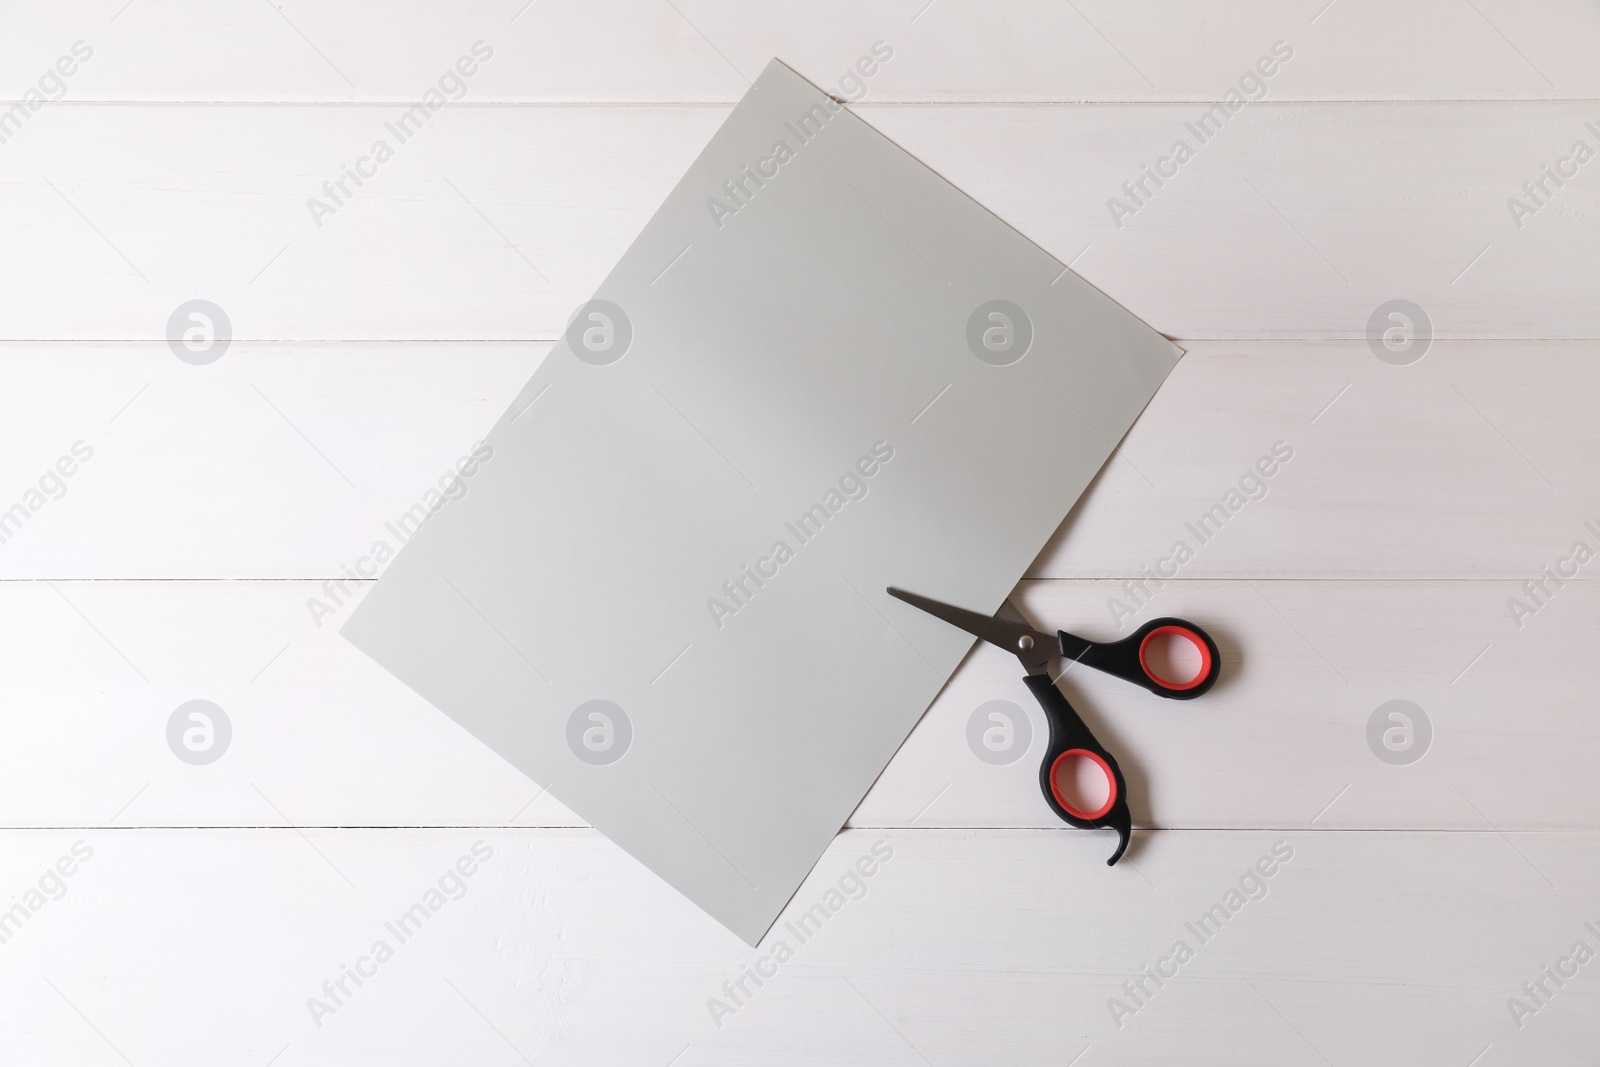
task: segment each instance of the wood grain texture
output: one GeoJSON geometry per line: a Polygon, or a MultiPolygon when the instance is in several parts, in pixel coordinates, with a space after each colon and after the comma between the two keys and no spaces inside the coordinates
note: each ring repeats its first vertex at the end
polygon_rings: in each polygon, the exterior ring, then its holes
{"type": "Polygon", "coordinates": [[[284,1062],[667,1064],[923,1063],[1238,1064],[1372,1064],[1570,1064],[1600,1036],[1592,1006],[1592,961],[1517,1029],[1506,1002],[1581,941],[1596,945],[1596,835],[1199,833],[1153,835],[1132,863],[1104,869],[1095,838],[1067,831],[848,832],[835,841],[763,947],[751,951],[594,832],[467,830],[386,832],[150,831],[6,833],[0,872],[8,885],[30,884],[80,839],[94,854],[7,943],[0,1012],[10,1053],[19,1062],[284,1062]],[[403,944],[388,928],[480,841],[492,854],[439,896],[439,907],[403,944]],[[349,965],[369,972],[317,1026],[306,1003],[349,965]],[[1191,957],[1138,1001],[1123,990],[1148,967],[1174,971],[1172,951],[1183,940],[1191,957]],[[839,906],[802,941],[787,929],[832,892],[839,906]],[[722,988],[762,962],[768,977],[737,1003],[722,988]],[[877,841],[890,858],[838,888],[877,841]],[[1202,939],[1189,929],[1215,906],[1228,915],[1202,939]],[[394,951],[380,966],[369,955],[380,939],[394,951]],[[713,1022],[711,998],[736,1009],[713,1022]],[[1138,1011],[1113,1016],[1113,997],[1138,1011]],[[775,967],[777,940],[793,952],[775,967]]]}
{"type": "MultiPolygon", "coordinates": [[[[162,339],[173,308],[200,295],[225,308],[237,339],[553,339],[592,292],[722,121],[722,107],[480,106],[469,102],[444,109],[404,143],[389,130],[404,108],[132,105],[45,109],[0,149],[0,173],[11,209],[3,233],[12,254],[0,263],[0,339],[162,339]],[[355,164],[373,174],[346,199],[323,188],[355,164]],[[394,151],[386,163],[366,162],[380,139],[394,151]]],[[[1266,102],[1243,108],[1203,144],[1189,129],[1207,109],[1195,104],[858,108],[864,119],[1165,334],[1177,338],[1361,338],[1377,306],[1399,297],[1423,306],[1440,338],[1597,338],[1600,324],[1590,286],[1597,214],[1593,181],[1581,168],[1532,215],[1514,218],[1507,201],[1570,153],[1577,139],[1599,147],[1600,110],[1590,101],[1302,104],[1266,102]],[[1165,160],[1182,137],[1195,155],[1180,167],[1165,160]],[[1147,164],[1176,172],[1158,188],[1141,174],[1147,164]],[[1122,187],[1143,179],[1145,196],[1122,187]],[[1134,212],[1112,214],[1113,197],[1134,212]]]]}
{"type": "Polygon", "coordinates": [[[0,17],[0,61],[18,75],[3,93],[19,98],[29,73],[47,68],[76,39],[100,50],[70,81],[69,99],[86,101],[279,102],[415,100],[477,39],[493,45],[496,57],[471,83],[471,98],[494,102],[734,102],[773,55],[828,89],[878,39],[893,45],[895,57],[868,81],[872,99],[890,102],[1217,100],[1278,39],[1292,44],[1297,55],[1271,83],[1272,96],[1285,100],[1593,98],[1600,85],[1590,59],[1600,40],[1600,17],[1577,0],[1384,3],[1380,0],[1306,0],[1199,5],[1176,0],[1044,2],[1034,0],[901,0],[860,3],[832,0],[800,6],[727,0],[629,0],[596,5],[578,0],[478,0],[449,4],[351,0],[335,5],[218,0],[178,7],[149,0],[85,0],[75,3],[11,6],[0,17]]]}
{"type": "MultiPolygon", "coordinates": [[[[1594,343],[1440,342],[1411,367],[1384,365],[1360,342],[1188,342],[1185,357],[1032,569],[1033,577],[1138,577],[1186,540],[1194,555],[1179,571],[1184,578],[1532,578],[1567,552],[1600,515],[1593,408],[1600,384],[1594,343]],[[1223,525],[1212,517],[1204,544],[1191,529],[1281,441],[1294,452],[1223,525]]],[[[333,578],[371,554],[375,543],[401,544],[389,525],[420,500],[500,415],[549,349],[548,344],[235,344],[220,362],[198,368],[179,362],[163,344],[0,344],[0,511],[25,498],[47,469],[81,439],[95,455],[0,546],[0,578],[333,578]]]]}
{"type": "MultiPolygon", "coordinates": [[[[1600,829],[1600,784],[1590,772],[1600,730],[1586,709],[1589,646],[1600,610],[1600,584],[1571,582],[1518,629],[1505,608],[1520,586],[1508,581],[1183,581],[1166,584],[1122,628],[1167,613],[1199,621],[1218,639],[1225,661],[1224,681],[1201,702],[1175,703],[1082,668],[1068,669],[1061,686],[1124,767],[1136,824],[1177,828],[1600,829]],[[1432,724],[1431,747],[1411,766],[1388,766],[1369,747],[1367,723],[1379,706],[1397,698],[1417,703],[1432,724]]],[[[32,754],[0,781],[0,824],[7,826],[241,826],[582,825],[578,818],[337,636],[340,614],[313,624],[307,601],[328,597],[320,582],[0,582],[0,698],[15,712],[0,724],[6,750],[32,754]],[[175,708],[193,698],[220,704],[233,724],[233,745],[218,764],[193,768],[174,759],[163,731],[175,708]]],[[[857,827],[1052,827],[1036,782],[1045,726],[1013,658],[982,646],[960,668],[850,820],[857,827]],[[1006,766],[987,765],[970,748],[968,723],[981,704],[1009,700],[1033,744],[1006,766]]],[[[1018,600],[1038,625],[1111,639],[1107,600],[1124,595],[1117,581],[1025,582],[1018,600]]]]}

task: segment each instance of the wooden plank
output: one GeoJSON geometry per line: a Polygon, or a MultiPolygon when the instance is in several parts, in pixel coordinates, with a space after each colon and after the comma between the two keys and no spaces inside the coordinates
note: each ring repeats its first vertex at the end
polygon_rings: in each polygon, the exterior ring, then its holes
{"type": "Polygon", "coordinates": [[[0,881],[21,894],[78,841],[93,853],[4,945],[0,1031],[15,1062],[248,1063],[506,1063],[908,1063],[1273,1064],[1548,1064],[1600,1039],[1592,1002],[1592,960],[1517,1027],[1506,1004],[1582,941],[1596,948],[1599,838],[1586,834],[1167,833],[1153,836],[1132,864],[1105,869],[1092,842],[1070,832],[853,832],[836,840],[765,945],[751,951],[592,831],[485,831],[465,828],[433,831],[164,831],[5,833],[0,881]],[[446,880],[438,905],[402,942],[387,926],[425,899],[464,856],[472,876],[446,880]],[[735,1002],[723,989],[760,961],[768,976],[735,1002]],[[1136,1000],[1122,987],[1158,965],[1170,976],[1136,1000]],[[826,913],[803,942],[784,926],[818,904],[826,913]],[[324,993],[346,965],[366,970],[364,983],[324,993]],[[1214,907],[1223,909],[1202,939],[1189,928],[1214,907]],[[307,1001],[339,1002],[316,1023],[307,1001]],[[871,877],[850,876],[859,857],[868,857],[871,877]],[[370,953],[379,940],[393,953],[380,965],[370,953]],[[712,999],[733,1007],[713,1022],[712,999]],[[1137,1009],[1114,1016],[1114,999],[1137,1009]],[[791,951],[775,964],[778,939],[791,951]]]}
{"type": "Polygon", "coordinates": [[[28,498],[48,470],[80,440],[93,454],[59,490],[52,482],[23,527],[7,526],[0,564],[4,576],[73,577],[84,572],[69,558],[83,551],[94,577],[339,577],[383,538],[397,548],[403,541],[389,526],[422,501],[508,406],[549,345],[237,345],[209,367],[184,364],[162,345],[0,345],[5,384],[0,389],[3,509],[28,498]]]}
{"type": "MultiPolygon", "coordinates": [[[[1183,827],[1457,828],[1585,828],[1600,802],[1587,770],[1595,742],[1582,712],[1581,645],[1588,641],[1600,590],[1593,582],[1569,582],[1517,630],[1505,605],[1522,590],[1510,581],[1178,581],[1156,590],[1119,629],[1110,623],[1108,601],[1127,598],[1120,582],[1024,582],[1019,603],[1038,626],[1104,640],[1128,633],[1147,619],[1170,615],[1197,621],[1217,638],[1225,662],[1223,682],[1193,703],[1169,701],[1084,668],[1069,668],[1060,686],[1123,765],[1136,824],[1183,827]],[[1402,766],[1386,762],[1374,746],[1394,727],[1390,742],[1416,760],[1402,766]],[[1379,711],[1398,699],[1416,708],[1379,711]]],[[[853,825],[1049,826],[1052,818],[1038,798],[1038,764],[1046,728],[1013,657],[980,645],[955,675],[851,820],[853,825]],[[1006,700],[1028,718],[1033,744],[1011,764],[992,766],[977,756],[968,730],[992,700],[1006,700]]]]}
{"type": "MultiPolygon", "coordinates": [[[[1378,361],[1363,342],[1196,342],[1031,572],[1036,577],[1138,577],[1147,566],[1171,572],[1174,546],[1183,540],[1194,553],[1178,570],[1186,578],[1530,578],[1562,558],[1600,517],[1600,486],[1592,412],[1600,387],[1594,343],[1440,342],[1419,363],[1399,368],[1378,361]],[[1272,473],[1259,500],[1228,497],[1265,456],[1272,473]],[[1231,503],[1239,509],[1198,528],[1210,508],[1231,503]],[[1272,460],[1279,441],[1294,453],[1286,463],[1272,460]]],[[[237,344],[218,362],[201,368],[181,363],[161,344],[0,344],[0,512],[20,501],[77,441],[94,450],[57,499],[44,502],[0,547],[0,578],[328,578],[354,567],[381,541],[400,546],[390,525],[421,499],[497,418],[548,350],[548,344],[237,344]]]]}
{"type": "Polygon", "coordinates": [[[873,99],[896,102],[1200,100],[1220,98],[1279,39],[1294,48],[1293,60],[1267,84],[1277,99],[1464,99],[1593,98],[1600,85],[1589,58],[1600,43],[1600,26],[1590,8],[1574,0],[1518,5],[1506,0],[1481,0],[1469,5],[1433,0],[1396,5],[1373,0],[1279,4],[1261,0],[1222,4],[1151,0],[1135,4],[1088,0],[1068,5],[1012,0],[901,0],[860,4],[832,0],[804,7],[711,0],[612,0],[604,5],[558,0],[393,5],[367,0],[328,5],[221,0],[178,6],[135,0],[84,0],[76,3],[11,7],[0,16],[0,64],[15,73],[2,91],[15,100],[77,39],[90,44],[94,56],[66,81],[69,99],[97,101],[395,101],[416,99],[479,39],[495,50],[492,61],[468,82],[468,98],[489,102],[732,102],[773,55],[830,89],[877,40],[893,48],[893,60],[867,82],[873,99]],[[1404,59],[1373,41],[1405,42],[1404,59]]]}
{"type": "Polygon", "coordinates": [[[1437,342],[1412,366],[1393,366],[1376,359],[1366,343],[1214,343],[1195,343],[1032,570],[1036,577],[1140,576],[1150,567],[1191,577],[1530,578],[1565,555],[1580,537],[1600,549],[1600,537],[1584,524],[1600,521],[1600,484],[1593,461],[1600,444],[1587,413],[1600,394],[1592,344],[1437,342]],[[1179,565],[1179,541],[1190,547],[1193,557],[1179,565]]]}
{"type": "MultiPolygon", "coordinates": [[[[0,337],[15,339],[162,339],[175,308],[199,296],[222,306],[238,339],[552,339],[598,284],[719,124],[725,110],[711,107],[466,106],[444,111],[402,144],[388,129],[398,112],[376,107],[93,105],[46,111],[3,146],[9,255],[0,264],[0,337]],[[323,186],[369,156],[381,139],[395,154],[337,205],[323,186]],[[313,197],[338,212],[311,211],[313,197]]],[[[1178,338],[1363,337],[1374,311],[1396,297],[1424,307],[1437,337],[1600,337],[1596,307],[1593,192],[1581,175],[1558,190],[1541,172],[1567,156],[1600,115],[1589,102],[1267,104],[1242,111],[1202,145],[1189,129],[1205,110],[1192,103],[1077,107],[861,107],[867,120],[1163,332],[1178,338]],[[1547,182],[1538,212],[1514,219],[1507,202],[1535,178],[1547,182]],[[1168,156],[1179,137],[1191,141],[1195,155],[1179,168],[1168,156]],[[1177,170],[1159,189],[1140,170],[1146,164],[1177,170]],[[1123,190],[1141,179],[1145,196],[1123,190]]]]}
{"type": "MultiPolygon", "coordinates": [[[[1600,732],[1586,705],[1591,624],[1600,614],[1600,584],[1569,582],[1517,630],[1505,607],[1521,588],[1509,581],[1194,581],[1162,587],[1122,628],[1167,613],[1192,619],[1212,631],[1224,653],[1224,681],[1203,700],[1179,704],[1079,667],[1066,673],[1063,689],[1122,763],[1137,824],[1177,828],[1600,829],[1600,782],[1588,769],[1600,732]],[[1393,700],[1410,701],[1415,762],[1397,766],[1383,760],[1368,733],[1375,714],[1383,731],[1408,725],[1378,711],[1393,700]]],[[[240,826],[581,825],[579,819],[337,636],[338,612],[317,629],[307,604],[329,594],[313,582],[0,582],[0,707],[0,747],[21,757],[0,781],[0,825],[240,826]],[[231,724],[231,745],[216,763],[192,767],[169,748],[168,721],[191,699],[218,704],[231,724]]],[[[851,819],[856,827],[1054,827],[1036,782],[1046,726],[1012,658],[983,646],[958,671],[851,819]],[[1019,740],[1008,764],[985,761],[970,734],[989,726],[985,705],[1008,700],[1019,740]]],[[[1025,582],[1019,602],[1037,623],[1102,639],[1117,636],[1105,606],[1122,584],[1108,581],[1025,582]]]]}

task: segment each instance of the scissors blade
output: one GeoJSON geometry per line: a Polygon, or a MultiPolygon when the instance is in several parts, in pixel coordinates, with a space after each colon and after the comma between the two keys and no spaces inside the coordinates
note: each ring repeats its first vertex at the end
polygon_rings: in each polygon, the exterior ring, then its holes
{"type": "Polygon", "coordinates": [[[1030,674],[1045,673],[1050,657],[1056,653],[1056,637],[1036,631],[1026,624],[977,613],[929,598],[890,587],[886,591],[893,596],[973,635],[1017,656],[1030,674]]]}

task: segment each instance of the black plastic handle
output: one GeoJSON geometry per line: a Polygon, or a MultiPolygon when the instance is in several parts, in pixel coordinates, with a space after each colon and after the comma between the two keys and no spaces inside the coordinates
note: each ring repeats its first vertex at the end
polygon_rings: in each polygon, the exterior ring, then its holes
{"type": "Polygon", "coordinates": [[[1182,619],[1166,617],[1148,622],[1126,638],[1108,643],[1092,642],[1063,631],[1058,632],[1062,656],[1069,661],[1077,662],[1137,684],[1162,697],[1184,700],[1201,696],[1213,686],[1221,673],[1221,658],[1215,642],[1201,627],[1182,619]],[[1192,642],[1201,655],[1201,668],[1194,678],[1186,680],[1164,679],[1150,667],[1147,652],[1151,641],[1166,634],[1181,637],[1192,642]]]}
{"type": "Polygon", "coordinates": [[[1119,833],[1119,844],[1106,864],[1114,865],[1126,851],[1131,835],[1131,816],[1126,803],[1124,779],[1115,759],[1096,739],[1048,675],[1028,675],[1024,679],[1043,709],[1049,724],[1049,742],[1040,770],[1040,785],[1045,798],[1058,817],[1072,826],[1083,829],[1113,828],[1119,833]],[[1063,761],[1076,754],[1097,762],[1107,776],[1111,791],[1099,811],[1083,811],[1062,796],[1056,784],[1056,772],[1063,761]]]}

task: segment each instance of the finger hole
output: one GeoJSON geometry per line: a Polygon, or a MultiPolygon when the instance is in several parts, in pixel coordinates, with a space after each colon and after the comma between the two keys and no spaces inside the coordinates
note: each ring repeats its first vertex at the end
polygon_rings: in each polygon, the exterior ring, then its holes
{"type": "Polygon", "coordinates": [[[1102,757],[1085,749],[1071,749],[1058,756],[1051,768],[1051,788],[1062,807],[1075,817],[1086,820],[1098,819],[1109,811],[1115,801],[1115,784],[1110,767],[1102,757]]]}
{"type": "Polygon", "coordinates": [[[1168,689],[1181,690],[1192,688],[1201,683],[1209,672],[1211,665],[1211,652],[1198,635],[1188,629],[1177,626],[1161,626],[1152,631],[1142,640],[1139,652],[1140,663],[1146,674],[1159,684],[1168,689]]]}

